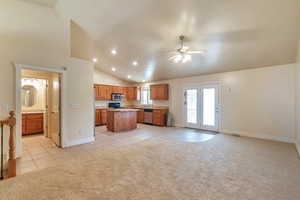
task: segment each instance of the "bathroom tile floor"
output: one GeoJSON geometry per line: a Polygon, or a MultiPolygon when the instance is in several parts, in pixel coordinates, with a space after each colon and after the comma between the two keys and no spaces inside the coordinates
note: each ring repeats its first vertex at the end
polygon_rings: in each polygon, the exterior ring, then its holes
{"type": "Polygon", "coordinates": [[[41,135],[24,136],[22,139],[23,149],[22,158],[18,159],[17,160],[17,174],[22,174],[40,169],[50,165],[52,163],[54,163],[52,158],[54,153],[62,151],[62,149],[58,148],[50,139],[41,134],[41,135]]]}

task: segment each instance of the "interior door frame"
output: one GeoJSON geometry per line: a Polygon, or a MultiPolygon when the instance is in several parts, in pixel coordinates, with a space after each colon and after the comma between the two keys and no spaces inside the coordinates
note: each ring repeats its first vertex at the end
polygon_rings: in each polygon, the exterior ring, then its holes
{"type": "Polygon", "coordinates": [[[64,127],[65,122],[64,122],[66,110],[65,96],[64,93],[66,86],[67,75],[66,70],[65,68],[61,69],[55,68],[51,68],[35,66],[20,64],[15,64],[14,62],[15,70],[15,97],[16,129],[16,157],[18,158],[22,156],[22,133],[21,129],[22,125],[22,116],[21,111],[22,113],[21,96],[21,84],[22,76],[21,72],[25,69],[32,70],[57,73],[59,74],[61,78],[60,93],[60,100],[61,98],[60,105],[60,147],[63,147],[63,137],[65,126],[64,127]]]}
{"type": "Polygon", "coordinates": [[[184,87],[183,88],[183,104],[182,102],[184,114],[183,121],[184,119],[184,127],[197,129],[204,130],[219,132],[220,128],[221,130],[220,124],[222,115],[221,114],[221,84],[218,82],[213,82],[209,83],[194,84],[184,87]],[[203,89],[206,88],[210,88],[208,87],[213,87],[217,88],[216,96],[216,107],[218,116],[216,118],[216,127],[218,128],[211,128],[207,126],[203,126],[202,111],[201,102],[200,98],[202,98],[203,89]],[[185,104],[185,99],[184,92],[189,89],[196,89],[198,90],[198,96],[197,94],[198,99],[197,104],[198,108],[197,113],[198,121],[196,125],[194,125],[190,126],[190,125],[187,121],[187,112],[185,104]]]}

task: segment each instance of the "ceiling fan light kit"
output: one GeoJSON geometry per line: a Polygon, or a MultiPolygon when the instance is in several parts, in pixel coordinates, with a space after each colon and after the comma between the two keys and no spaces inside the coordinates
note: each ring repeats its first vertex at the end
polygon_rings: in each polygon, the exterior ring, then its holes
{"type": "Polygon", "coordinates": [[[175,51],[176,55],[169,58],[169,60],[171,60],[175,63],[185,63],[191,61],[192,61],[192,55],[190,54],[202,54],[206,52],[203,50],[190,51],[188,46],[184,46],[184,42],[185,36],[181,35],[179,38],[181,42],[181,47],[175,51]]]}

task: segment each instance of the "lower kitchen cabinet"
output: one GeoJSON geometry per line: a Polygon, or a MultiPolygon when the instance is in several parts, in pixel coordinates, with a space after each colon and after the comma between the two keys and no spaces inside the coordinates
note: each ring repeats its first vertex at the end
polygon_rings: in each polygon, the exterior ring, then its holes
{"type": "Polygon", "coordinates": [[[96,109],[95,118],[95,124],[96,126],[105,125],[107,124],[107,109],[96,109]]]}
{"type": "Polygon", "coordinates": [[[144,109],[139,109],[138,113],[137,114],[137,122],[140,123],[144,123],[144,109]]]}
{"type": "Polygon", "coordinates": [[[22,114],[22,135],[27,135],[39,133],[43,133],[44,131],[44,114],[42,113],[25,113],[27,114],[22,114]]]}
{"type": "MultiPolygon", "coordinates": [[[[166,126],[167,122],[167,117],[168,109],[153,109],[152,116],[152,124],[158,126],[166,126]]],[[[107,125],[107,109],[105,108],[100,108],[95,110],[95,126],[107,125]]],[[[137,122],[140,123],[144,123],[144,113],[145,115],[144,109],[139,108],[139,110],[137,113],[137,122]]]]}
{"type": "Polygon", "coordinates": [[[166,126],[167,118],[168,109],[154,109],[153,112],[153,125],[162,126],[166,126]]]}

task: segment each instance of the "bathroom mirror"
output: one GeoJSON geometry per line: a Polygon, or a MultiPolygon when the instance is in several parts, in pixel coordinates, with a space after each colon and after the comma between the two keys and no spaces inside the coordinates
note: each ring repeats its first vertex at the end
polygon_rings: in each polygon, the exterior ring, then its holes
{"type": "Polygon", "coordinates": [[[36,101],[36,99],[37,91],[35,87],[30,85],[24,85],[22,88],[22,105],[26,107],[31,107],[35,105],[36,101]]]}

